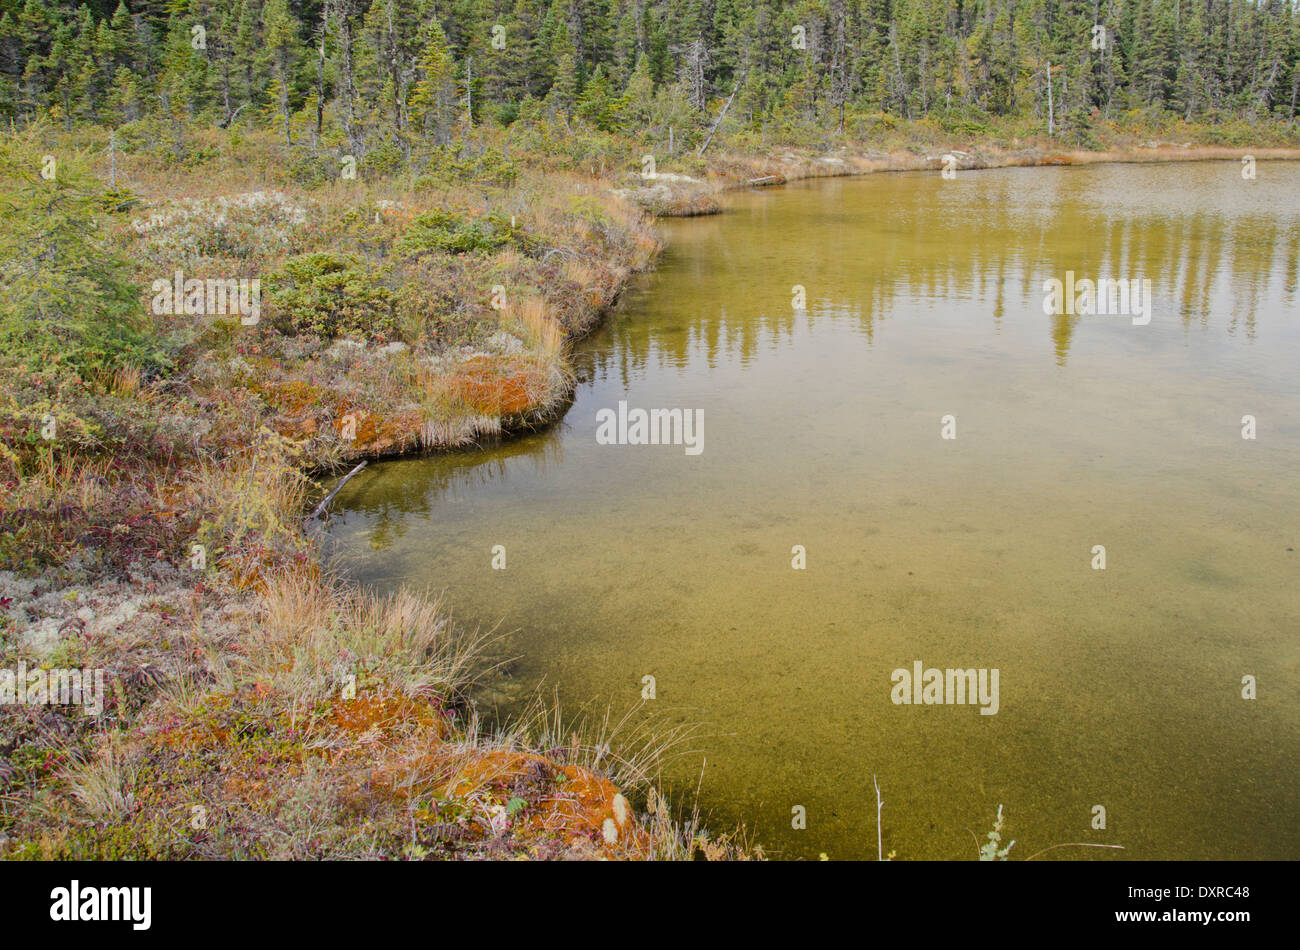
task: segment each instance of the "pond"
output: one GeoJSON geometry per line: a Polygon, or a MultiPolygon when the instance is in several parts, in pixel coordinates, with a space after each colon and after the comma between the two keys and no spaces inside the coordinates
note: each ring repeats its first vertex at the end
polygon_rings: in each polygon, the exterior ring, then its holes
{"type": "Polygon", "coordinates": [[[1300,494],[1300,163],[1259,163],[1257,180],[1222,162],[895,174],[809,182],[730,195],[723,216],[663,222],[669,249],[574,357],[579,379],[573,405],[556,425],[485,450],[372,465],[338,495],[330,531],[347,574],[383,590],[403,585],[444,593],[461,622],[504,630],[515,662],[503,713],[535,688],[577,707],[699,724],[699,733],[664,776],[688,801],[696,794],[715,831],[740,824],[775,857],[875,858],[877,851],[876,777],[881,789],[883,850],[904,859],[975,858],[1001,804],[1014,859],[1063,843],[1121,844],[1125,851],[1061,847],[1042,859],[1300,859],[1300,494]],[[1143,282],[1096,314],[1078,288],[1096,278],[1143,282]],[[1050,280],[1074,290],[1071,308],[1051,299],[1050,280]]]}

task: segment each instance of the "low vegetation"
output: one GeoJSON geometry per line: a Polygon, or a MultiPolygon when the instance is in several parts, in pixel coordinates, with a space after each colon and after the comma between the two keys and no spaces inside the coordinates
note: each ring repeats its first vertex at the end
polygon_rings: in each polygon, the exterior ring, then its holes
{"type": "Polygon", "coordinates": [[[323,571],[303,515],[317,489],[308,476],[360,457],[453,445],[546,420],[571,388],[566,342],[590,328],[633,271],[648,266],[659,245],[642,213],[594,183],[521,174],[512,188],[466,182],[433,195],[397,178],[353,193],[276,181],[276,189],[204,195],[215,168],[183,181],[117,155],[130,200],[103,202],[104,187],[75,155],[52,180],[37,173],[50,130],[36,127],[4,145],[7,211],[22,227],[6,257],[25,266],[6,270],[0,472],[0,645],[8,668],[106,670],[109,693],[97,718],[72,705],[0,705],[0,832],[7,857],[674,857],[739,855],[741,848],[671,814],[655,785],[658,756],[671,750],[674,731],[647,732],[645,716],[605,737],[539,714],[507,728],[483,728],[465,695],[472,680],[493,667],[480,636],[460,630],[440,602],[407,592],[378,599],[323,571]],[[157,305],[176,268],[188,277],[260,275],[260,317],[157,305]],[[85,258],[98,259],[73,298],[59,280],[85,258]],[[40,213],[67,209],[37,228],[40,213]]]}

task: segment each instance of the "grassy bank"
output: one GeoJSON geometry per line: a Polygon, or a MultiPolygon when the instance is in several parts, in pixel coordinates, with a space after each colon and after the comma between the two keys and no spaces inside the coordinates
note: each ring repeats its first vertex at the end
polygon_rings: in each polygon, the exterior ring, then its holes
{"type": "MultiPolygon", "coordinates": [[[[447,604],[413,591],[382,598],[356,588],[324,566],[306,514],[324,492],[314,479],[363,460],[475,444],[553,419],[573,389],[566,347],[596,325],[634,273],[650,267],[661,246],[650,215],[718,211],[718,192],[748,183],[940,166],[943,154],[960,154],[959,168],[1241,156],[1238,145],[1159,146],[1120,129],[1087,152],[986,132],[959,134],[914,122],[813,146],[732,136],[707,152],[662,155],[654,180],[642,175],[643,142],[545,125],[465,129],[451,145],[371,150],[350,176],[335,147],[285,147],[274,133],[142,124],[114,133],[33,127],[4,143],[4,346],[0,356],[0,669],[104,670],[107,691],[98,717],[72,705],[0,704],[0,855],[29,858],[598,858],[740,857],[754,852],[668,803],[658,786],[658,764],[686,737],[638,711],[585,723],[565,722],[544,707],[506,727],[484,727],[467,696],[476,678],[491,674],[501,645],[457,624],[447,604]],[[159,300],[180,270],[183,279],[260,282],[257,314],[159,300]]],[[[1283,132],[1272,149],[1251,146],[1257,158],[1298,157],[1283,132]]]]}
{"type": "MultiPolygon", "coordinates": [[[[659,246],[645,216],[597,183],[563,172],[523,169],[483,142],[467,141],[367,183],[301,182],[302,172],[274,142],[209,132],[201,164],[159,161],[150,149],[111,155],[117,189],[92,173],[85,141],[36,129],[6,147],[9,217],[26,215],[16,239],[50,322],[35,329],[9,323],[0,419],[4,440],[0,489],[0,653],[8,670],[103,670],[107,688],[98,717],[74,705],[0,704],[0,826],[4,856],[29,858],[376,857],[665,858],[736,853],[726,839],[710,839],[695,819],[673,815],[654,785],[658,760],[682,736],[642,715],[584,725],[541,710],[507,727],[484,728],[466,697],[474,678],[492,670],[495,650],[436,600],[410,593],[377,599],[324,570],[304,516],[321,492],[309,478],[359,459],[460,445],[547,420],[572,388],[565,343],[591,329],[632,272],[648,267],[659,246]],[[88,333],[42,284],[77,267],[67,252],[119,273],[135,299],[111,340],[88,333]],[[262,278],[260,314],[191,312],[158,303],[155,279],[168,283],[177,269],[187,278],[262,278]],[[51,181],[35,173],[49,150],[65,159],[51,181]]],[[[93,284],[91,304],[112,296],[93,284]]]]}

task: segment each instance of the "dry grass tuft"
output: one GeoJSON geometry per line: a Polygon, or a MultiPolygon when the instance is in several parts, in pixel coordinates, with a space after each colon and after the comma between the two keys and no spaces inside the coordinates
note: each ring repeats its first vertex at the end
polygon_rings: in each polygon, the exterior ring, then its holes
{"type": "Polygon", "coordinates": [[[129,755],[115,738],[109,738],[94,758],[70,767],[62,776],[72,797],[93,817],[110,821],[125,820],[135,808],[136,771],[129,755]]]}
{"type": "Polygon", "coordinates": [[[538,297],[527,297],[519,304],[516,313],[519,326],[527,343],[535,351],[537,363],[545,365],[553,365],[562,358],[565,341],[565,336],[561,327],[550,315],[546,301],[538,297]]]}
{"type": "Polygon", "coordinates": [[[480,664],[478,657],[492,636],[459,632],[440,600],[420,597],[405,589],[388,596],[354,590],[306,572],[285,575],[261,595],[259,619],[247,650],[245,679],[288,689],[298,707],[308,707],[337,692],[353,676],[363,685],[376,685],[408,695],[460,696],[473,681],[480,664]]]}

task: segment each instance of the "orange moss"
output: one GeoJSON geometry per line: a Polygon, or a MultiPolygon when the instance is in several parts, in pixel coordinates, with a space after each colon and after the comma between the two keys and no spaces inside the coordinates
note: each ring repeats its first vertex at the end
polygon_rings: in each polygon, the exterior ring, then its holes
{"type": "Polygon", "coordinates": [[[393,449],[403,449],[417,444],[421,436],[424,420],[420,411],[412,409],[385,416],[343,403],[336,403],[333,412],[333,429],[342,441],[349,443],[353,455],[381,454],[393,449]],[[345,430],[349,423],[352,427],[349,437],[345,430]]]}
{"type": "Polygon", "coordinates": [[[568,840],[582,838],[599,845],[602,853],[609,857],[630,857],[647,856],[651,846],[649,836],[629,812],[626,816],[626,823],[619,827],[613,801],[619,790],[610,781],[582,767],[573,765],[557,766],[540,755],[505,751],[486,752],[464,765],[446,791],[453,794],[464,782],[473,787],[491,787],[505,793],[519,780],[538,768],[549,770],[565,780],[556,783],[554,794],[531,804],[514,826],[515,837],[527,840],[538,838],[553,839],[558,835],[568,840]],[[618,833],[615,842],[604,841],[605,820],[612,820],[618,833]]]}
{"type": "Polygon", "coordinates": [[[332,708],[327,718],[328,723],[337,730],[353,737],[370,734],[383,734],[398,727],[405,731],[412,729],[431,729],[438,738],[446,739],[450,731],[439,706],[426,701],[422,702],[403,695],[379,694],[364,694],[350,700],[340,700],[332,708]]]}
{"type": "Polygon", "coordinates": [[[304,414],[319,406],[325,397],[325,391],[320,387],[306,380],[296,379],[289,379],[282,381],[269,383],[260,387],[261,394],[273,406],[279,409],[282,415],[293,416],[304,414]]]}
{"type": "Polygon", "coordinates": [[[533,368],[516,364],[499,367],[483,356],[470,361],[463,370],[448,380],[448,388],[453,397],[475,412],[494,416],[519,414],[537,405],[532,393],[541,389],[541,373],[533,368]]]}
{"type": "Polygon", "coordinates": [[[284,798],[286,789],[311,771],[310,760],[321,760],[342,780],[336,787],[341,805],[354,815],[407,814],[423,825],[448,822],[446,803],[465,840],[485,841],[500,835],[516,853],[521,848],[551,854],[557,842],[588,858],[633,859],[652,857],[653,841],[627,805],[616,811],[617,786],[583,766],[557,763],[537,753],[476,747],[458,741],[438,702],[400,694],[364,693],[351,700],[333,699],[316,715],[289,721],[283,708],[268,718],[246,703],[274,697],[256,686],[236,693],[214,694],[180,722],[151,732],[148,742],[153,760],[182,766],[180,791],[200,781],[209,789],[208,803],[235,813],[245,809],[259,810],[284,798]],[[617,832],[607,841],[606,828],[617,832]]]}

